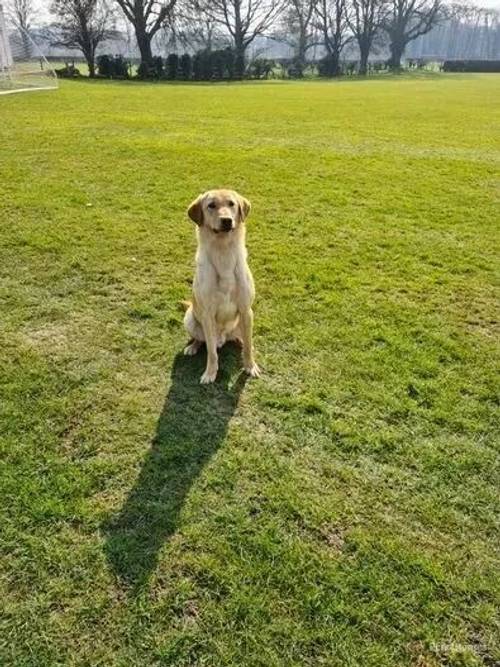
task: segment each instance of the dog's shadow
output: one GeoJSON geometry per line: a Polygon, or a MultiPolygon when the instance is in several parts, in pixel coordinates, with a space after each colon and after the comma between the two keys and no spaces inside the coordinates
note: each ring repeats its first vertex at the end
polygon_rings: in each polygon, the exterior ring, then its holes
{"type": "Polygon", "coordinates": [[[189,490],[205,466],[224,440],[230,420],[235,411],[247,378],[246,374],[240,373],[232,385],[231,379],[240,364],[239,350],[227,344],[219,354],[220,363],[219,380],[212,386],[203,386],[198,383],[204,367],[206,356],[201,353],[194,358],[176,355],[171,374],[171,384],[156,426],[156,432],[137,479],[118,514],[107,520],[104,525],[106,556],[111,567],[121,582],[137,591],[145,585],[156,566],[160,549],[176,530],[179,524],[180,513],[189,490]]]}

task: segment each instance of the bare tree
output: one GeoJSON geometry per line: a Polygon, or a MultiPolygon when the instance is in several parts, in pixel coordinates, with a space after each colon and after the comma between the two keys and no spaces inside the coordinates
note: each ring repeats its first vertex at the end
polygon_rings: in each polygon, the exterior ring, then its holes
{"type": "Polygon", "coordinates": [[[473,57],[476,51],[476,47],[479,41],[479,37],[481,29],[481,9],[473,4],[463,5],[464,6],[455,5],[450,9],[454,16],[458,18],[457,30],[455,36],[455,45],[458,55],[462,50],[469,57],[473,57]],[[466,24],[469,28],[464,35],[460,29],[463,26],[460,24],[466,24]]]}
{"type": "Polygon", "coordinates": [[[218,47],[221,43],[225,41],[220,32],[220,28],[210,15],[200,13],[195,15],[191,15],[191,21],[187,16],[186,27],[184,34],[184,40],[186,44],[191,44],[200,49],[211,50],[218,47]]]}
{"type": "Polygon", "coordinates": [[[483,14],[483,26],[481,44],[485,53],[487,58],[491,59],[495,59],[500,52],[500,11],[497,9],[484,9],[483,14]]]}
{"type": "Polygon", "coordinates": [[[346,0],[318,0],[316,7],[316,19],[317,25],[322,37],[322,42],[327,55],[327,73],[331,76],[338,76],[340,69],[340,58],[342,51],[346,45],[352,38],[348,31],[347,11],[346,0]]]}
{"type": "Polygon", "coordinates": [[[420,59],[426,57],[433,60],[458,59],[495,59],[500,57],[500,11],[492,9],[484,9],[466,2],[456,2],[442,6],[440,18],[431,30],[408,43],[405,52],[412,58],[420,59]]]}
{"type": "Polygon", "coordinates": [[[12,21],[20,30],[23,49],[27,58],[31,57],[32,51],[31,42],[28,36],[32,22],[36,15],[36,11],[32,0],[10,0],[7,6],[8,13],[12,21]]]}
{"type": "Polygon", "coordinates": [[[347,21],[355,39],[357,42],[360,54],[359,69],[359,74],[365,75],[367,72],[368,58],[373,46],[375,40],[379,33],[386,11],[386,6],[384,0],[352,0],[350,9],[347,13],[347,21]]]}
{"type": "Polygon", "coordinates": [[[185,48],[197,50],[211,50],[228,44],[228,37],[221,34],[221,26],[207,10],[202,0],[184,0],[176,6],[176,13],[172,21],[172,25],[176,38],[185,48]]]}
{"type": "Polygon", "coordinates": [[[33,3],[33,0],[9,0],[7,7],[8,12],[14,23],[25,31],[29,32],[33,18],[35,17],[36,13],[33,3]]]}
{"type": "Polygon", "coordinates": [[[301,76],[306,64],[308,50],[314,46],[317,42],[314,23],[316,7],[318,0],[287,0],[282,17],[280,29],[276,32],[276,39],[285,43],[293,49],[295,64],[299,75],[301,76]]]}
{"type": "Polygon", "coordinates": [[[207,0],[206,8],[209,15],[229,33],[235,53],[235,73],[238,78],[244,77],[245,69],[245,62],[246,50],[256,37],[265,33],[273,24],[283,10],[283,0],[207,0]]]}
{"type": "Polygon", "coordinates": [[[128,21],[133,25],[137,42],[141,56],[141,62],[145,65],[150,66],[153,59],[153,54],[151,48],[151,41],[158,31],[171,17],[175,6],[176,0],[169,0],[165,2],[158,0],[116,0],[128,21]]]}
{"type": "Polygon", "coordinates": [[[441,18],[442,0],[390,0],[387,13],[384,17],[382,24],[390,39],[390,50],[391,54],[389,62],[392,69],[397,70],[401,68],[401,59],[408,43],[431,30],[441,18]]]}
{"type": "Polygon", "coordinates": [[[96,49],[101,42],[109,38],[116,36],[116,32],[113,28],[113,13],[105,0],[54,0],[51,7],[51,12],[59,19],[53,26],[55,31],[52,41],[52,45],[79,49],[83,54],[87,63],[90,77],[95,77],[95,63],[96,49]]]}

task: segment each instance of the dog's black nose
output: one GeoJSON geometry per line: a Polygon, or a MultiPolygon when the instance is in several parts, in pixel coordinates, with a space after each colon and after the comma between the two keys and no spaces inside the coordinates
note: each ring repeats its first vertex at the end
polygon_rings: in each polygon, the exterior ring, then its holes
{"type": "Polygon", "coordinates": [[[226,232],[231,230],[232,228],[232,218],[228,217],[224,217],[220,219],[221,227],[222,231],[226,232]]]}

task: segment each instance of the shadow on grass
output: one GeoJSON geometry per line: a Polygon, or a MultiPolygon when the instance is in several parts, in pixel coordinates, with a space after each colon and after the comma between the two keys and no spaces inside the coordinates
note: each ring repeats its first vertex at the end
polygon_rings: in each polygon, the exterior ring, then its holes
{"type": "Polygon", "coordinates": [[[247,378],[246,374],[240,373],[231,385],[231,377],[240,365],[239,349],[227,344],[220,353],[220,365],[219,378],[213,386],[203,386],[198,383],[205,364],[205,355],[201,354],[194,358],[176,355],[171,374],[171,384],[156,426],[156,432],[136,482],[119,513],[107,521],[103,527],[106,536],[105,551],[109,564],[120,580],[137,592],[145,585],[156,566],[160,549],[176,530],[179,524],[179,518],[186,496],[205,466],[224,440],[230,420],[236,409],[247,378]]]}

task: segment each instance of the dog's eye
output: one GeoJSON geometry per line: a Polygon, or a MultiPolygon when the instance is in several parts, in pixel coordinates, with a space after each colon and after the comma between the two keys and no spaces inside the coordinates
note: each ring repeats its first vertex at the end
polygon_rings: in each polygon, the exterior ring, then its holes
{"type": "Polygon", "coordinates": [[[228,202],[229,206],[230,207],[234,207],[235,205],[235,204],[232,200],[228,202]]]}
{"type": "Polygon", "coordinates": [[[216,207],[216,204],[213,202],[211,202],[208,204],[208,208],[213,209],[217,208],[216,207]]]}

